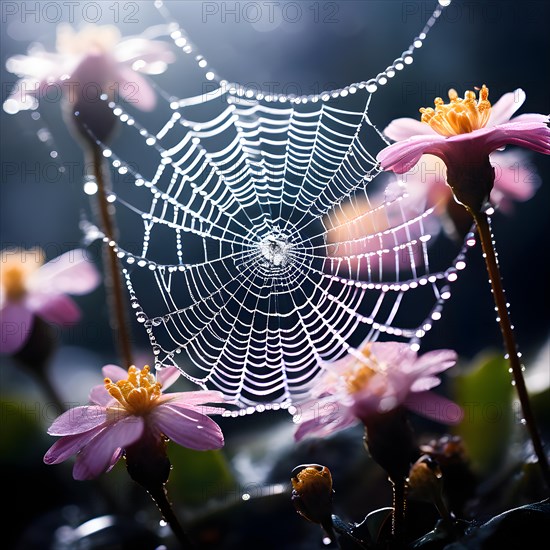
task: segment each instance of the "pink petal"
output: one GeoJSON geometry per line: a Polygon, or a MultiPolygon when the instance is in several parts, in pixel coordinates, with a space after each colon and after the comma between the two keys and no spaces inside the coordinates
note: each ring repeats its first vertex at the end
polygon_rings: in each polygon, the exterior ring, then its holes
{"type": "MultiPolygon", "coordinates": [[[[506,145],[515,145],[527,148],[543,154],[550,154],[550,129],[548,126],[548,116],[540,115],[540,121],[522,122],[512,122],[495,127],[490,132],[483,136],[484,143],[489,147],[491,152],[500,148],[506,145]]],[[[476,132],[478,134],[481,130],[476,132]]]]}
{"type": "Polygon", "coordinates": [[[152,419],[157,427],[169,438],[179,445],[192,449],[199,450],[208,450],[221,448],[224,444],[224,438],[220,427],[210,418],[194,410],[171,406],[170,404],[160,404],[151,414],[152,419]]]}
{"type": "Polygon", "coordinates": [[[410,389],[411,392],[422,392],[427,391],[439,385],[441,381],[438,377],[432,376],[425,376],[427,377],[422,377],[414,381],[411,386],[410,389]]]}
{"type": "MultiPolygon", "coordinates": [[[[35,80],[37,84],[50,78],[56,81],[65,73],[67,68],[63,62],[65,57],[58,54],[42,51],[37,51],[29,55],[16,55],[9,58],[6,63],[6,67],[9,72],[14,73],[21,77],[28,77],[29,82],[35,80]]],[[[35,89],[33,87],[28,89],[35,89]]]]}
{"type": "Polygon", "coordinates": [[[76,453],[89,442],[100,432],[106,428],[103,425],[87,432],[79,434],[63,437],[54,443],[46,453],[43,460],[47,464],[57,464],[62,462],[76,453]]]}
{"type": "Polygon", "coordinates": [[[372,354],[376,361],[387,364],[391,368],[395,369],[401,367],[401,369],[405,369],[416,361],[417,355],[408,344],[399,342],[373,342],[370,348],[372,354]]]}
{"type": "Polygon", "coordinates": [[[141,67],[138,70],[147,74],[160,74],[162,71],[158,69],[166,66],[166,65],[175,61],[176,57],[166,42],[136,37],[123,40],[117,44],[113,53],[118,62],[131,64],[136,61],[142,61],[146,64],[141,67]]]}
{"type": "Polygon", "coordinates": [[[531,198],[540,184],[540,178],[536,171],[535,167],[528,162],[527,155],[519,151],[512,151],[498,152],[491,155],[491,163],[495,169],[495,180],[493,192],[501,199],[510,199],[518,201],[525,201],[531,198]]]}
{"type": "Polygon", "coordinates": [[[81,315],[80,310],[74,301],[69,296],[62,294],[55,295],[47,294],[37,294],[35,293],[27,297],[27,304],[31,310],[48,322],[63,325],[70,325],[75,323],[80,319],[81,315]]]}
{"type": "Polygon", "coordinates": [[[403,141],[401,141],[387,147],[378,153],[377,158],[384,170],[390,170],[400,174],[407,172],[413,168],[418,162],[424,153],[436,154],[445,145],[446,137],[439,135],[432,135],[426,136],[418,135],[403,141]]]}
{"type": "MultiPolygon", "coordinates": [[[[216,407],[208,405],[190,405],[184,397],[181,398],[176,400],[170,399],[162,400],[163,403],[169,404],[174,407],[186,410],[192,410],[205,415],[219,414],[223,414],[227,409],[220,407],[216,407]]],[[[178,394],[169,394],[164,397],[170,397],[178,394]]]]}
{"type": "Polygon", "coordinates": [[[401,141],[417,135],[428,135],[432,136],[436,134],[429,124],[424,123],[419,120],[411,118],[399,118],[394,120],[385,128],[383,132],[386,136],[394,141],[401,141]]]}
{"type": "Polygon", "coordinates": [[[118,91],[120,95],[126,102],[143,111],[149,111],[153,110],[156,104],[156,95],[152,87],[146,79],[135,71],[128,67],[120,66],[118,70],[118,91]]]}
{"type": "Polygon", "coordinates": [[[104,472],[112,466],[111,461],[116,454],[118,448],[124,448],[138,440],[142,435],[144,428],[144,422],[141,417],[129,416],[109,426],[89,442],[79,453],[73,471],[73,475],[74,479],[79,480],[91,479],[99,475],[104,472]]]}
{"type": "Polygon", "coordinates": [[[107,470],[104,472],[109,473],[118,461],[123,455],[125,451],[121,448],[117,448],[119,449],[116,449],[111,458],[107,470]]]}
{"type": "Polygon", "coordinates": [[[488,127],[471,132],[445,138],[441,136],[417,136],[401,142],[396,143],[384,149],[377,155],[377,159],[385,170],[391,170],[398,173],[404,173],[417,164],[422,154],[433,154],[443,159],[448,166],[450,162],[456,165],[481,160],[493,152],[507,145],[515,145],[533,150],[545,154],[550,154],[550,129],[548,125],[548,116],[540,114],[538,118],[528,122],[511,122],[493,127],[488,127]]]}
{"type": "Polygon", "coordinates": [[[156,370],[156,380],[161,383],[163,392],[170,387],[178,379],[181,374],[180,370],[174,366],[170,366],[156,370]]]}
{"type": "Polygon", "coordinates": [[[364,418],[374,414],[379,414],[387,412],[394,409],[403,402],[410,390],[411,381],[410,377],[403,373],[397,363],[397,368],[390,367],[387,374],[378,373],[369,379],[369,383],[361,390],[354,395],[355,402],[353,408],[353,413],[359,418],[364,418]]]}
{"type": "Polygon", "coordinates": [[[83,249],[76,249],[65,253],[44,265],[33,274],[30,284],[32,289],[43,293],[83,295],[90,292],[98,286],[101,280],[99,272],[95,266],[90,260],[88,252],[83,249]]]}
{"type": "Polygon", "coordinates": [[[517,88],[514,92],[505,93],[491,108],[491,113],[487,126],[495,126],[509,121],[512,116],[521,106],[524,102],[526,98],[525,92],[521,89],[517,88]]]}
{"type": "Polygon", "coordinates": [[[108,378],[115,382],[127,379],[128,375],[128,371],[116,365],[109,364],[102,367],[102,373],[104,378],[108,378]]]}
{"type": "Polygon", "coordinates": [[[210,403],[224,403],[224,398],[222,393],[218,391],[204,390],[199,391],[179,392],[170,393],[163,396],[171,401],[175,401],[183,405],[195,406],[210,403]]]}
{"type": "Polygon", "coordinates": [[[419,393],[410,393],[404,403],[405,406],[416,413],[427,418],[446,424],[457,424],[461,422],[464,416],[464,413],[460,406],[446,398],[431,392],[423,392],[419,393]]]}
{"type": "Polygon", "coordinates": [[[90,402],[103,407],[106,407],[116,400],[109,394],[104,385],[97,385],[92,388],[89,393],[89,398],[90,402]]]}
{"type": "Polygon", "coordinates": [[[52,424],[48,430],[48,434],[56,436],[63,436],[79,434],[88,431],[105,423],[107,419],[106,409],[99,406],[81,406],[70,409],[57,418],[52,424]]]}
{"type": "Polygon", "coordinates": [[[310,408],[307,404],[302,405],[310,410],[315,410],[314,414],[305,413],[300,420],[300,424],[295,433],[295,440],[299,441],[306,437],[314,437],[323,438],[352,426],[358,423],[358,419],[348,407],[342,406],[333,398],[330,402],[326,400],[320,407],[318,403],[313,403],[310,408]]]}
{"type": "Polygon", "coordinates": [[[0,353],[13,354],[21,349],[30,335],[34,321],[32,312],[23,305],[18,303],[7,302],[0,311],[1,318],[0,353]]]}
{"type": "Polygon", "coordinates": [[[543,122],[548,120],[548,115],[544,115],[537,113],[526,113],[513,118],[510,122],[539,122],[543,122]]]}
{"type": "Polygon", "coordinates": [[[417,360],[414,366],[414,371],[420,372],[424,375],[432,375],[443,371],[455,365],[458,357],[456,352],[452,350],[437,350],[428,352],[420,356],[417,360]]]}

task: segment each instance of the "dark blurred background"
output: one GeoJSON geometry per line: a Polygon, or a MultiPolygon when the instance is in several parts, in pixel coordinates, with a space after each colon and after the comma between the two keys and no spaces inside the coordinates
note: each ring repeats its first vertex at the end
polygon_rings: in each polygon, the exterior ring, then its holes
{"type": "MultiPolygon", "coordinates": [[[[222,78],[274,91],[307,94],[372,78],[403,52],[422,29],[435,6],[435,1],[349,1],[255,2],[166,2],[167,7],[222,78]]],[[[433,28],[423,47],[415,52],[415,60],[374,96],[370,112],[371,120],[381,129],[392,119],[403,116],[418,117],[418,107],[432,105],[434,96],[445,96],[450,86],[460,91],[487,83],[492,101],[521,86],[528,96],[520,112],[549,113],[550,4],[545,0],[453,1],[433,28]]],[[[49,259],[80,245],[79,223],[82,211],[89,212],[88,198],[83,192],[83,163],[81,153],[62,123],[58,104],[44,104],[40,120],[33,120],[27,111],[14,116],[1,112],[1,248],[42,246],[49,259]]],[[[534,358],[549,337],[549,292],[548,245],[550,234],[550,158],[533,154],[532,161],[543,182],[532,200],[517,205],[512,216],[494,215],[494,227],[502,272],[520,347],[527,358],[534,358]]],[[[132,2],[82,2],[71,11],[64,2],[47,2],[56,6],[43,11],[38,2],[2,2],[1,61],[2,102],[16,79],[4,69],[9,56],[25,53],[30,43],[41,42],[48,51],[54,48],[56,26],[59,22],[117,24],[123,35],[135,34],[164,21],[150,2],[132,2]]],[[[1,357],[0,381],[4,403],[1,420],[7,464],[22,480],[26,474],[35,485],[31,489],[13,488],[39,503],[27,514],[32,516],[67,500],[66,494],[74,490],[65,479],[61,493],[55,494],[60,474],[37,464],[50,441],[45,435],[30,442],[19,427],[29,423],[43,427],[54,419],[39,403],[40,393],[7,357],[1,357]]],[[[426,348],[441,347],[455,348],[466,362],[486,348],[501,349],[501,340],[480,249],[470,250],[468,269],[460,277],[442,318],[423,341],[426,348]]],[[[63,344],[52,363],[52,374],[66,400],[84,402],[89,387],[98,381],[98,366],[117,360],[106,321],[107,310],[102,288],[78,300],[85,314],[80,325],[59,334],[63,344]]],[[[187,76],[170,70],[156,79],[163,89],[180,96],[187,76]]],[[[236,436],[269,419],[255,417],[223,423],[224,429],[236,436]]],[[[135,337],[145,359],[152,360],[142,328],[136,324],[135,337]]],[[[15,537],[25,519],[20,510],[12,531],[15,537]]],[[[152,115],[144,115],[142,119],[147,127],[152,115]]],[[[124,143],[113,143],[124,150],[124,143]]]]}

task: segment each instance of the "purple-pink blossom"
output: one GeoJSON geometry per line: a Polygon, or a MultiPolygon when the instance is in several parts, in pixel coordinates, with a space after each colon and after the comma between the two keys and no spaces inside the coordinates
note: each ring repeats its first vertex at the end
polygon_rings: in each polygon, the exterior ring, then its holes
{"type": "MultiPolygon", "coordinates": [[[[420,260],[423,253],[422,243],[418,240],[421,235],[421,226],[414,221],[432,207],[437,215],[423,220],[424,231],[436,234],[442,227],[449,235],[461,237],[460,226],[469,227],[471,222],[464,210],[455,208],[453,194],[447,183],[447,169],[443,160],[432,154],[424,154],[412,169],[397,176],[382,190],[369,194],[368,198],[359,196],[343,204],[326,217],[328,252],[331,257],[337,259],[344,258],[353,269],[366,272],[395,271],[397,262],[400,270],[408,267],[411,255],[416,260],[420,260]],[[409,243],[402,254],[390,240],[396,237],[399,243],[409,243]],[[396,201],[394,206],[388,205],[388,201],[396,201]]],[[[527,153],[519,149],[492,152],[489,159],[494,171],[494,186],[490,194],[491,203],[505,213],[513,212],[513,201],[526,201],[533,196],[541,181],[534,167],[530,165],[527,153]]],[[[398,143],[418,135],[437,136],[437,132],[429,124],[410,118],[400,118],[391,122],[384,130],[385,135],[398,143]]],[[[487,125],[492,126],[508,121],[511,116],[525,101],[525,93],[519,89],[501,97],[488,111],[487,125]]]]}
{"type": "Polygon", "coordinates": [[[155,92],[147,80],[141,74],[159,74],[165,71],[168,63],[172,63],[175,58],[167,43],[138,36],[122,38],[118,29],[113,26],[86,25],[78,33],[68,24],[60,24],[57,29],[56,53],[48,52],[37,46],[33,46],[28,55],[16,55],[7,60],[6,69],[20,77],[4,105],[4,110],[11,114],[24,110],[37,108],[40,97],[57,97],[59,89],[72,105],[82,98],[89,102],[98,101],[102,93],[117,101],[121,98],[144,111],[152,111],[156,102],[155,92]]]}
{"type": "Polygon", "coordinates": [[[0,252],[0,295],[1,329],[0,352],[13,354],[20,350],[28,339],[33,325],[34,317],[38,316],[48,322],[64,325],[76,324],[80,317],[80,311],[76,303],[67,294],[80,295],[88,293],[97,287],[100,281],[100,274],[93,264],[87,259],[85,250],[79,249],[70,251],[44,264],[44,253],[39,249],[24,250],[20,249],[7,249],[0,252]]]}
{"type": "Polygon", "coordinates": [[[351,426],[372,416],[387,413],[401,406],[405,407],[423,416],[443,423],[452,424],[459,422],[464,414],[459,406],[446,398],[429,391],[441,382],[437,375],[455,365],[458,356],[454,351],[446,349],[428,352],[420,356],[407,343],[387,342],[365,342],[357,349],[350,349],[350,353],[343,359],[325,365],[325,372],[312,389],[312,397],[300,407],[299,426],[294,437],[299,440],[307,436],[324,437],[351,426]]]}
{"type": "MultiPolygon", "coordinates": [[[[495,170],[495,180],[491,198],[492,203],[506,212],[511,210],[513,201],[525,201],[532,197],[540,182],[534,170],[529,167],[525,152],[518,151],[496,151],[490,155],[490,160],[495,170]]],[[[420,163],[401,177],[406,186],[413,202],[422,203],[428,207],[436,205],[441,212],[452,198],[452,194],[446,183],[446,166],[440,159],[432,155],[423,155],[420,163]]],[[[427,124],[411,118],[402,118],[392,121],[384,130],[384,135],[397,142],[403,141],[418,135],[437,135],[437,131],[427,124]]],[[[487,123],[488,127],[507,122],[524,103],[526,96],[523,90],[519,89],[504,95],[491,107],[487,123]]]]}
{"type": "Polygon", "coordinates": [[[69,410],[56,419],[48,430],[48,434],[61,437],[47,452],[43,459],[46,464],[56,464],[76,455],[76,461],[73,470],[73,477],[78,480],[90,479],[110,470],[124,454],[125,449],[141,440],[158,442],[168,438],[180,445],[194,450],[209,450],[222,448],[224,438],[220,427],[207,414],[221,414],[225,409],[206,404],[223,402],[222,393],[215,391],[197,391],[163,394],[162,392],[175,382],[181,372],[173,366],[159,370],[155,378],[147,365],[141,371],[132,365],[127,371],[115,365],[103,366],[104,384],[93,387],[90,393],[90,405],[77,407],[69,410]]]}
{"type": "MultiPolygon", "coordinates": [[[[446,179],[459,201],[477,209],[483,201],[487,200],[495,182],[495,174],[489,159],[490,154],[508,145],[515,145],[545,154],[550,154],[550,132],[548,115],[538,114],[525,114],[509,119],[525,100],[525,93],[521,90],[506,94],[492,107],[488,100],[488,90],[484,85],[480,91],[480,98],[476,101],[475,92],[467,91],[463,100],[453,89],[449,93],[450,102],[445,105],[440,97],[435,99],[435,109],[421,109],[423,122],[410,119],[398,119],[392,122],[385,131],[388,136],[399,141],[383,149],[377,156],[382,168],[402,174],[414,168],[424,154],[434,155],[445,163],[447,171],[446,179]]],[[[529,190],[520,189],[515,196],[529,196],[529,190]]],[[[510,195],[510,184],[505,180],[500,191],[506,190],[510,195]]]]}

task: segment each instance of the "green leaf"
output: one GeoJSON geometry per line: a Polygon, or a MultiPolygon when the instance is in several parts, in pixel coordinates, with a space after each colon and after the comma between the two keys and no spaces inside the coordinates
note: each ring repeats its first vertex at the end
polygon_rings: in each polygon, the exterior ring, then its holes
{"type": "Polygon", "coordinates": [[[474,364],[465,374],[458,376],[455,380],[455,399],[463,407],[465,415],[463,420],[457,428],[457,433],[462,437],[474,467],[482,472],[486,472],[493,468],[505,457],[512,431],[514,416],[514,411],[512,405],[513,388],[507,362],[500,354],[484,354],[475,360],[474,364]]]}
{"type": "Polygon", "coordinates": [[[52,416],[52,410],[47,409],[48,405],[37,401],[33,402],[27,401],[25,396],[12,395],[0,401],[0,410],[2,417],[2,437],[0,437],[0,454],[2,465],[10,462],[18,464],[25,464],[32,465],[37,458],[41,462],[42,455],[55,440],[46,435],[46,428],[41,425],[40,420],[45,416],[52,416]]]}
{"type": "Polygon", "coordinates": [[[224,454],[222,451],[195,451],[173,444],[169,444],[168,455],[172,463],[172,469],[167,487],[170,495],[185,507],[189,504],[205,504],[211,497],[227,501],[229,496],[235,492],[236,483],[224,454]]]}

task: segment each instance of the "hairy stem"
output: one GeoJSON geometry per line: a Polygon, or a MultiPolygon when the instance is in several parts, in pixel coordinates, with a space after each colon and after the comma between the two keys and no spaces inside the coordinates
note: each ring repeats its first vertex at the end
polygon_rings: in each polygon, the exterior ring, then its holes
{"type": "MultiPolygon", "coordinates": [[[[122,362],[122,366],[126,368],[134,364],[132,355],[130,327],[127,313],[125,296],[123,292],[123,284],[118,257],[112,247],[106,244],[104,250],[105,284],[110,312],[110,321],[119,355],[122,362]]],[[[102,149],[95,144],[90,146],[94,174],[98,188],[97,197],[97,206],[102,230],[109,242],[115,240],[117,236],[116,220],[112,212],[112,208],[107,199],[110,186],[107,173],[104,167],[102,149]]]]}
{"type": "Polygon", "coordinates": [[[395,548],[399,548],[404,543],[405,529],[406,505],[406,494],[407,484],[405,478],[397,478],[395,479],[391,479],[393,495],[392,528],[392,532],[395,548]]]}
{"type": "Polygon", "coordinates": [[[543,477],[548,489],[550,489],[550,469],[532,409],[523,374],[522,368],[508,311],[493,240],[487,214],[480,212],[471,211],[479,233],[493,295],[498,313],[499,323],[518,396],[521,404],[523,415],[543,477]]]}
{"type": "Polygon", "coordinates": [[[159,509],[164,519],[168,524],[179,543],[182,550],[195,548],[195,547],[186,534],[178,520],[167,497],[165,486],[161,486],[156,490],[149,489],[148,492],[159,509]]]}

